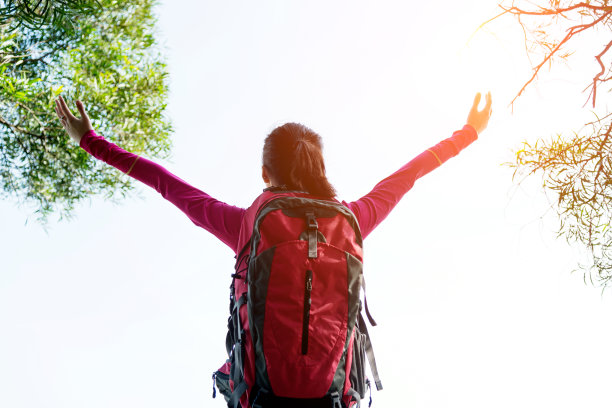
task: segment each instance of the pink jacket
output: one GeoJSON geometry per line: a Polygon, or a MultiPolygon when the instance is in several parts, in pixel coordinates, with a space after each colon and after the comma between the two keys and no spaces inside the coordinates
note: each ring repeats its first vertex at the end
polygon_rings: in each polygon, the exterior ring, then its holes
{"type": "MultiPolygon", "coordinates": [[[[227,245],[236,253],[240,250],[238,246],[240,230],[246,209],[227,204],[214,198],[187,183],[156,163],[126,151],[98,135],[93,130],[86,133],[81,140],[80,146],[90,154],[151,187],[186,214],[193,223],[209,231],[227,245]]],[[[411,189],[416,180],[438,167],[477,139],[477,133],[471,125],[465,125],[462,129],[457,131],[449,138],[444,140],[417,156],[388,177],[378,183],[368,194],[353,202],[341,202],[354,213],[358,221],[363,238],[367,237],[387,216],[407,191],[411,189]]]]}

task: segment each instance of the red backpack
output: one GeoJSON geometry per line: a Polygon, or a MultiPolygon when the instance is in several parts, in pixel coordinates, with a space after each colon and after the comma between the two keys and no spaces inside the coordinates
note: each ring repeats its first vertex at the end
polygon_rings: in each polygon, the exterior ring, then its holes
{"type": "MultiPolygon", "coordinates": [[[[261,408],[277,407],[340,408],[359,404],[369,386],[365,373],[365,357],[369,360],[377,389],[382,389],[364,319],[361,315],[360,291],[365,288],[362,272],[362,239],[356,218],[348,208],[333,200],[324,200],[298,192],[268,192],[261,195],[247,211],[242,227],[240,248],[231,287],[229,329],[226,343],[229,359],[225,366],[213,375],[213,379],[225,396],[230,408],[244,407],[261,408]]],[[[366,302],[366,312],[371,323],[375,324],[368,312],[366,302]]]]}

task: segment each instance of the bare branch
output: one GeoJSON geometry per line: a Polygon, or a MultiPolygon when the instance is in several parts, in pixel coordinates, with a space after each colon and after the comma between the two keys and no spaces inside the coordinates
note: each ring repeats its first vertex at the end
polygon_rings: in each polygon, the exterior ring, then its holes
{"type": "Polygon", "coordinates": [[[563,15],[563,14],[580,8],[585,9],[607,13],[612,12],[612,6],[596,6],[585,2],[581,2],[566,8],[547,8],[539,6],[540,11],[534,11],[524,10],[514,6],[507,9],[503,7],[501,8],[512,14],[519,15],[546,16],[551,15],[563,15]]]}
{"type": "MultiPolygon", "coordinates": [[[[598,62],[602,70],[593,78],[592,90],[593,100],[593,107],[595,107],[596,100],[597,82],[601,81],[601,76],[605,74],[605,67],[602,62],[601,59],[608,51],[612,46],[612,41],[610,41],[600,54],[598,54],[595,58],[598,62]]],[[[611,78],[606,78],[609,79],[611,78]]]]}
{"type": "Polygon", "coordinates": [[[572,38],[573,34],[572,32],[568,32],[562,41],[558,43],[556,47],[555,46],[551,52],[547,55],[545,57],[536,67],[531,77],[523,86],[511,102],[510,105],[514,105],[514,103],[522,94],[530,83],[534,81],[542,67],[549,61],[550,61],[554,54],[559,50],[561,46],[567,42],[572,38]]]}
{"type": "MultiPolygon", "coordinates": [[[[535,11],[525,10],[515,6],[507,7],[499,6],[505,11],[494,18],[507,13],[515,15],[525,35],[525,47],[527,43],[525,26],[520,17],[525,15],[534,16],[562,16],[567,19],[570,19],[564,13],[581,10],[588,10],[594,12],[593,20],[583,24],[580,24],[569,27],[566,34],[563,39],[556,44],[545,42],[541,42],[536,38],[536,43],[547,49],[544,57],[541,61],[533,70],[532,76],[525,83],[510,103],[512,107],[515,102],[523,93],[526,89],[537,77],[542,68],[547,64],[551,63],[553,57],[560,54],[560,50],[576,35],[596,26],[601,23],[609,20],[612,15],[612,6],[598,6],[583,2],[564,8],[553,8],[539,7],[539,11],[535,11]]],[[[597,84],[610,78],[602,78],[606,71],[601,59],[612,46],[612,41],[605,48],[596,58],[602,70],[594,77],[592,85],[592,91],[587,100],[588,101],[593,95],[593,106],[595,106],[596,100],[596,92],[597,84]]],[[[561,54],[561,57],[565,57],[570,54],[561,54]]],[[[529,56],[529,50],[526,48],[527,55],[529,56]]],[[[538,30],[534,32],[538,35],[538,30]]]]}

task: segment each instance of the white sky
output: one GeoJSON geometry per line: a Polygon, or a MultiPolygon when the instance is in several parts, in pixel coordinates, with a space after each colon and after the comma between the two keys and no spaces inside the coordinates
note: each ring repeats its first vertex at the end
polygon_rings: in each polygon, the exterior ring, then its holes
{"type": "MultiPolygon", "coordinates": [[[[163,164],[184,179],[225,202],[246,206],[261,192],[260,153],[264,137],[275,125],[299,120],[323,135],[329,177],[345,200],[357,199],[390,173],[464,124],[475,91],[493,91],[494,117],[480,139],[454,159],[420,181],[382,225],[365,242],[365,266],[369,302],[380,325],[371,331],[385,391],[373,393],[374,407],[609,407],[612,357],[607,350],[612,338],[610,294],[583,284],[581,272],[572,273],[580,253],[555,236],[556,222],[535,177],[517,189],[504,162],[511,161],[520,142],[580,127],[591,115],[581,108],[587,95],[578,94],[592,75],[593,64],[577,65],[548,72],[521,98],[512,113],[507,105],[531,72],[523,51],[522,34],[509,18],[469,38],[479,24],[497,13],[496,1],[476,0],[409,3],[402,1],[263,1],[206,2],[167,0],[160,8],[160,38],[168,50],[171,94],[169,112],[175,127],[173,159],[163,164]]],[[[53,223],[47,234],[34,221],[24,225],[28,211],[8,202],[0,202],[0,254],[0,406],[13,408],[150,407],[224,407],[223,398],[211,399],[211,373],[223,362],[228,290],[234,260],[231,251],[148,188],[141,188],[141,196],[115,205],[98,198],[77,209],[73,222],[53,223]]]]}

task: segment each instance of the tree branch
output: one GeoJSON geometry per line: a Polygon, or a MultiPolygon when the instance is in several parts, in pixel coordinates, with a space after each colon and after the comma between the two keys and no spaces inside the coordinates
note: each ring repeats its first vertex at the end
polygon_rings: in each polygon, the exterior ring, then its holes
{"type": "MultiPolygon", "coordinates": [[[[601,59],[609,50],[612,46],[612,41],[610,41],[600,54],[598,54],[595,58],[601,67],[601,71],[593,78],[592,90],[591,94],[593,95],[593,109],[595,106],[596,100],[597,82],[601,82],[601,76],[605,74],[605,67],[601,60],[601,59]]],[[[609,77],[605,80],[610,79],[609,77]]],[[[588,98],[587,101],[588,103],[588,98]]]]}
{"type": "MultiPolygon", "coordinates": [[[[521,15],[533,15],[537,16],[560,15],[565,12],[583,8],[598,11],[605,11],[599,17],[588,23],[576,25],[569,28],[564,38],[549,51],[542,61],[535,67],[532,75],[509,104],[513,106],[515,101],[520,97],[525,90],[536,78],[539,72],[568,41],[575,35],[595,26],[603,21],[612,14],[612,6],[595,6],[585,3],[579,3],[573,6],[560,9],[548,9],[544,8],[539,12],[532,12],[515,7],[506,8],[500,5],[504,12],[516,15],[519,19],[519,23],[524,31],[524,26],[520,19],[521,15]]],[[[611,41],[600,55],[596,57],[603,70],[594,78],[593,89],[593,106],[595,106],[596,98],[596,89],[597,81],[601,81],[601,77],[605,72],[605,68],[601,62],[601,58],[609,49],[612,45],[611,41]]]]}
{"type": "Polygon", "coordinates": [[[66,48],[66,44],[59,44],[59,45],[55,47],[41,56],[40,57],[31,59],[26,62],[29,63],[35,63],[40,61],[43,62],[42,60],[50,55],[51,55],[61,50],[66,48]]]}
{"type": "Polygon", "coordinates": [[[530,11],[521,9],[517,7],[513,6],[507,9],[501,6],[500,7],[508,12],[512,14],[519,15],[545,16],[550,15],[563,15],[563,13],[581,8],[590,10],[595,11],[603,12],[607,14],[612,12],[612,6],[595,6],[585,2],[581,2],[572,6],[564,8],[550,8],[540,7],[541,11],[530,11]]]}
{"type": "Polygon", "coordinates": [[[545,57],[536,67],[531,77],[523,86],[517,94],[513,99],[510,104],[512,107],[517,98],[520,97],[530,83],[534,81],[542,67],[547,63],[560,48],[564,44],[571,39],[574,34],[572,32],[568,32],[562,41],[558,43],[556,47],[547,55],[545,57]]]}
{"type": "MultiPolygon", "coordinates": [[[[604,138],[601,143],[599,147],[598,153],[603,155],[603,149],[609,138],[611,134],[612,130],[612,123],[611,123],[606,133],[604,138]]],[[[603,161],[602,161],[596,174],[594,179],[594,183],[596,182],[603,168],[603,161]]]]}
{"type": "Polygon", "coordinates": [[[0,116],[0,124],[1,124],[10,129],[14,131],[44,140],[45,136],[40,134],[36,134],[31,132],[24,128],[17,125],[15,125],[7,121],[7,120],[0,116]]]}

